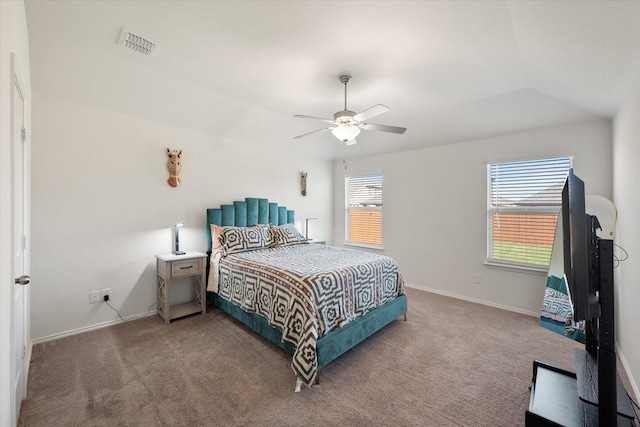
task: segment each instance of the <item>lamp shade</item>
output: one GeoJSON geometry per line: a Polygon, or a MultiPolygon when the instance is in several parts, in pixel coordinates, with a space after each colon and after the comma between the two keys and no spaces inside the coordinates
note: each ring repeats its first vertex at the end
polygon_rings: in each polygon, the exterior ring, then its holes
{"type": "Polygon", "coordinates": [[[175,249],[173,252],[174,255],[184,255],[185,253],[186,252],[180,250],[179,245],[179,228],[184,225],[183,223],[179,223],[174,226],[175,244],[175,249]]]}
{"type": "Polygon", "coordinates": [[[309,240],[308,230],[309,232],[309,221],[311,220],[315,220],[319,218],[307,218],[305,221],[305,239],[309,240]]]}
{"type": "Polygon", "coordinates": [[[347,142],[354,139],[360,132],[360,128],[349,124],[343,125],[342,124],[332,129],[332,133],[339,139],[344,142],[347,142]]]}

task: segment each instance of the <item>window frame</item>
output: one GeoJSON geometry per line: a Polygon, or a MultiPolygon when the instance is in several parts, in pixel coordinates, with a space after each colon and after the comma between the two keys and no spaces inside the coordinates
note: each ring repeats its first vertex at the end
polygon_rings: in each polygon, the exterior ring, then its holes
{"type": "Polygon", "coordinates": [[[383,224],[382,219],[383,215],[384,193],[384,176],[383,172],[371,172],[373,173],[356,174],[345,176],[345,215],[344,244],[349,246],[353,246],[381,250],[383,249],[383,224]],[[354,240],[350,240],[351,224],[351,211],[373,211],[380,212],[380,227],[379,231],[380,239],[380,244],[354,240]],[[351,198],[351,190],[350,192],[351,180],[355,178],[365,178],[379,179],[380,185],[380,204],[371,206],[350,206],[351,198]]]}
{"type": "MultiPolygon", "coordinates": [[[[557,155],[546,157],[521,159],[523,160],[487,161],[487,243],[485,264],[494,267],[536,272],[547,272],[549,267],[548,262],[546,265],[534,263],[520,262],[502,259],[494,258],[494,247],[496,242],[494,238],[494,214],[512,214],[521,215],[534,214],[543,216],[548,215],[554,215],[556,227],[561,205],[561,194],[563,185],[569,170],[573,165],[573,155],[557,155]],[[567,168],[560,174],[551,174],[557,179],[555,183],[543,189],[538,189],[538,193],[559,184],[557,192],[543,204],[531,204],[520,207],[506,207],[499,202],[500,196],[493,195],[496,191],[492,182],[492,167],[502,165],[507,167],[519,164],[530,165],[538,163],[540,167],[553,167],[553,163],[562,164],[558,169],[567,168]]],[[[526,185],[518,188],[525,193],[528,189],[526,185]]],[[[528,199],[525,197],[516,201],[521,202],[528,199]]],[[[536,234],[527,233],[528,237],[536,234]]],[[[532,172],[536,175],[540,172],[532,172]]],[[[551,249],[553,251],[553,240],[551,249]]],[[[555,236],[555,226],[553,235],[555,236]]]]}

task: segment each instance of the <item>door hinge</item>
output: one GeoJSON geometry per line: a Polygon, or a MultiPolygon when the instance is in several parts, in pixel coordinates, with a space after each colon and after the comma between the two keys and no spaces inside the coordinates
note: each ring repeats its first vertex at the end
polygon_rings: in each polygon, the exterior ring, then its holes
{"type": "Polygon", "coordinates": [[[23,344],[22,347],[22,359],[24,360],[26,358],[27,352],[27,348],[26,344],[23,344]]]}
{"type": "Polygon", "coordinates": [[[26,140],[26,136],[27,132],[25,127],[23,126],[21,129],[21,140],[23,144],[26,140]]]}

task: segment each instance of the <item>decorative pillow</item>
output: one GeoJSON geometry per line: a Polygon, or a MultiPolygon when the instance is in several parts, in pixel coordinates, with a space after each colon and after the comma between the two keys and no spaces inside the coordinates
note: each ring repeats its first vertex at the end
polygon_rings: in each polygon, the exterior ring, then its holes
{"type": "Polygon", "coordinates": [[[296,244],[307,243],[307,241],[298,231],[294,224],[285,224],[278,226],[271,226],[270,230],[274,247],[281,246],[292,245],[296,244]]]}
{"type": "Polygon", "coordinates": [[[226,227],[220,232],[219,239],[221,246],[221,252],[224,257],[229,254],[249,251],[271,247],[271,238],[268,226],[255,226],[253,227],[226,227]]]}
{"type": "Polygon", "coordinates": [[[212,240],[212,251],[214,251],[221,248],[221,244],[219,240],[220,233],[227,227],[220,226],[213,224],[210,225],[211,230],[212,240]]]}

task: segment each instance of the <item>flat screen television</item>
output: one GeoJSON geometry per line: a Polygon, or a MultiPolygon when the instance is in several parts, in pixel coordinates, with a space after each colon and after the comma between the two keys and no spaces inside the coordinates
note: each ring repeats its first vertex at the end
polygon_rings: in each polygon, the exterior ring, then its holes
{"type": "Polygon", "coordinates": [[[597,297],[597,254],[596,250],[597,238],[595,229],[598,225],[596,218],[587,214],[585,208],[585,198],[584,183],[570,168],[562,193],[562,223],[563,231],[564,271],[571,301],[573,306],[574,316],[573,320],[577,322],[599,317],[599,305],[597,297]]]}

